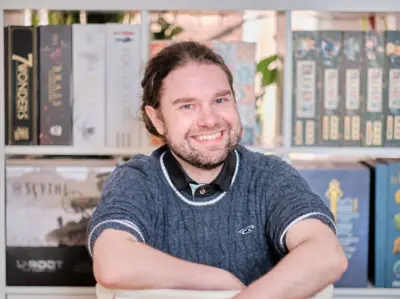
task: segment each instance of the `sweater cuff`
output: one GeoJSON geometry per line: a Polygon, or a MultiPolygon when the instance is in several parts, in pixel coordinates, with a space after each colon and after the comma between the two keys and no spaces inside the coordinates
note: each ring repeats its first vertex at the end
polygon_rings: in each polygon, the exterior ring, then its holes
{"type": "Polygon", "coordinates": [[[94,243],[96,240],[104,230],[109,228],[114,229],[125,231],[133,235],[139,241],[145,243],[145,240],[143,234],[137,225],[133,224],[131,221],[118,219],[109,219],[111,220],[106,220],[99,223],[93,227],[93,229],[89,232],[88,243],[87,247],[91,256],[93,256],[92,253],[94,243]]]}

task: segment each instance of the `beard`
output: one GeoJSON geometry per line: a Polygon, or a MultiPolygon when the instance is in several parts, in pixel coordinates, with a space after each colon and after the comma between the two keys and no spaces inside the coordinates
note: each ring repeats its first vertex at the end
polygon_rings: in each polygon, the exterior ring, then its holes
{"type": "Polygon", "coordinates": [[[214,169],[220,166],[225,162],[227,158],[234,150],[239,143],[241,139],[242,127],[240,126],[236,131],[230,125],[224,132],[228,137],[224,146],[217,149],[207,150],[200,150],[193,147],[191,142],[191,138],[187,136],[184,140],[179,143],[173,142],[167,131],[164,136],[165,141],[171,151],[179,158],[190,165],[197,168],[202,169],[209,170],[214,169]]]}

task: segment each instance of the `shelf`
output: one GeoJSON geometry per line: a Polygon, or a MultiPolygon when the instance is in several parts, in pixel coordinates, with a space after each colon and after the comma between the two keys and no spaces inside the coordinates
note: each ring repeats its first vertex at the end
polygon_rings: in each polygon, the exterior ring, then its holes
{"type": "MultiPolygon", "coordinates": [[[[6,287],[6,293],[9,295],[67,295],[71,296],[78,295],[95,295],[95,287],[6,287]]],[[[400,289],[390,289],[367,287],[369,288],[335,288],[334,293],[333,299],[381,299],[396,299],[400,298],[400,289]]]]}
{"type": "Polygon", "coordinates": [[[400,299],[400,289],[378,288],[369,287],[367,288],[335,288],[334,293],[333,299],[382,299],[400,299]]]}
{"type": "Polygon", "coordinates": [[[380,158],[386,159],[391,158],[400,158],[400,148],[383,148],[349,147],[293,147],[290,152],[290,157],[296,159],[296,158],[303,159],[308,159],[337,158],[349,160],[365,159],[380,158]]]}
{"type": "MultiPolygon", "coordinates": [[[[248,146],[247,148],[252,151],[268,154],[275,154],[279,156],[284,156],[286,152],[291,159],[310,160],[318,159],[335,158],[342,160],[354,160],[380,158],[400,158],[400,152],[399,148],[379,148],[351,147],[295,147],[287,152],[282,148],[267,148],[260,146],[248,146]]],[[[39,156],[53,155],[54,156],[132,156],[138,154],[145,154],[149,155],[157,147],[120,149],[108,148],[76,148],[72,146],[5,146],[5,155],[39,156]]]]}
{"type": "Polygon", "coordinates": [[[378,1],[368,0],[355,0],[351,1],[345,0],[326,1],[316,0],[305,0],[301,1],[295,0],[252,0],[240,1],[222,0],[218,1],[210,0],[195,1],[187,0],[149,0],[143,1],[121,0],[106,1],[90,0],[83,1],[81,0],[57,1],[51,0],[1,0],[0,8],[7,9],[25,9],[29,8],[34,9],[43,8],[59,10],[79,10],[83,9],[92,10],[136,10],[228,10],[232,11],[239,10],[305,10],[332,11],[355,12],[376,12],[399,11],[398,1],[392,0],[382,0],[378,1]]]}
{"type": "MultiPolygon", "coordinates": [[[[43,156],[47,155],[60,156],[102,156],[106,155],[115,156],[132,156],[136,154],[151,154],[152,151],[156,149],[156,147],[140,148],[121,149],[105,148],[76,148],[72,146],[5,146],[5,155],[43,156]]],[[[268,149],[260,147],[249,147],[250,150],[263,153],[282,154],[284,153],[282,149],[268,149]]]]}
{"type": "MultiPolygon", "coordinates": [[[[95,294],[95,287],[6,287],[6,294],[24,295],[22,294],[43,295],[51,294],[53,295],[57,294],[62,295],[91,295],[95,294]]],[[[351,298],[351,299],[372,298],[376,299],[381,298],[389,299],[400,298],[400,289],[367,288],[336,288],[334,291],[334,299],[338,298],[342,299],[351,298]]]]}
{"type": "Polygon", "coordinates": [[[130,156],[141,153],[146,154],[150,154],[155,148],[150,147],[148,148],[128,148],[124,149],[102,148],[77,148],[70,146],[5,146],[5,155],[28,155],[42,156],[46,155],[63,156],[61,155],[70,156],[108,156],[106,155],[115,156],[130,156]]]}
{"type": "Polygon", "coordinates": [[[46,294],[53,295],[95,295],[95,287],[16,287],[12,287],[6,287],[6,294],[11,295],[48,295],[46,294]]]}
{"type": "MultiPolygon", "coordinates": [[[[76,148],[72,146],[5,146],[5,154],[8,155],[40,156],[50,155],[57,156],[108,156],[132,156],[138,154],[145,154],[149,155],[157,147],[139,148],[124,149],[102,148],[76,148]]],[[[254,146],[254,147],[251,146],[247,148],[253,151],[260,152],[268,154],[272,154],[283,155],[284,153],[283,149],[268,148],[258,147],[254,146]]]]}
{"type": "Polygon", "coordinates": [[[247,149],[251,151],[256,152],[267,154],[274,154],[279,156],[283,156],[285,154],[285,150],[282,148],[268,148],[260,146],[246,146],[247,149]]]}

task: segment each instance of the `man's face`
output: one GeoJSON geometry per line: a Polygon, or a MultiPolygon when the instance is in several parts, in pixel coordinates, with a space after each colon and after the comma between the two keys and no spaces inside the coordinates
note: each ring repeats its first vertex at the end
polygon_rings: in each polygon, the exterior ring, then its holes
{"type": "Polygon", "coordinates": [[[238,111],[227,77],[222,69],[216,65],[191,63],[173,71],[164,79],[160,110],[156,121],[152,120],[160,134],[164,135],[166,142],[174,153],[182,160],[198,168],[211,169],[220,166],[239,142],[242,128],[238,111]]]}

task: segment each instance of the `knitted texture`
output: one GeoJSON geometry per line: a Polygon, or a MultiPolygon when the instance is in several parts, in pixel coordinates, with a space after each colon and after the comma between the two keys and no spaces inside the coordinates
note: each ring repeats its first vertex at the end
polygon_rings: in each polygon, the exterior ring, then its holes
{"type": "Polygon", "coordinates": [[[333,215],[324,203],[310,188],[306,182],[294,168],[279,158],[249,151],[241,146],[237,146],[238,161],[237,170],[229,191],[220,193],[207,198],[188,197],[180,193],[173,187],[163,164],[163,147],[156,150],[151,156],[139,155],[116,168],[108,178],[103,186],[102,197],[89,223],[88,230],[88,248],[91,254],[95,240],[107,228],[121,229],[132,234],[140,241],[171,255],[185,260],[221,268],[231,272],[247,285],[264,275],[288,252],[285,243],[285,234],[291,225],[304,218],[318,218],[335,232],[335,227],[333,215]]]}

